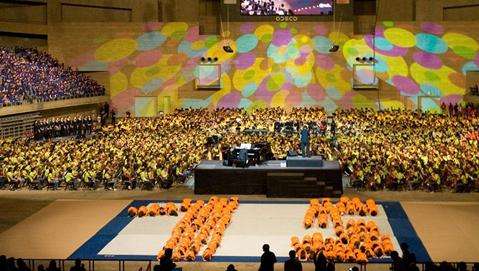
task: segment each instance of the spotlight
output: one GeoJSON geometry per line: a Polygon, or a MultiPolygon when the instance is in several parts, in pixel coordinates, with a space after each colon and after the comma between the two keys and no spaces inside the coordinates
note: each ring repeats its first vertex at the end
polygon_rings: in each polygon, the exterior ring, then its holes
{"type": "Polygon", "coordinates": [[[223,50],[228,53],[234,53],[234,50],[229,46],[231,45],[225,45],[224,47],[223,45],[223,50]]]}
{"type": "Polygon", "coordinates": [[[210,57],[208,57],[207,60],[210,64],[212,62],[212,58],[210,57]]]}
{"type": "Polygon", "coordinates": [[[337,52],[339,49],[339,45],[333,45],[329,50],[329,52],[337,52]]]}
{"type": "Polygon", "coordinates": [[[373,57],[369,57],[369,62],[371,63],[375,63],[378,61],[373,57]]]}
{"type": "Polygon", "coordinates": [[[360,57],[356,57],[355,59],[357,62],[361,62],[361,58],[360,57]]]}
{"type": "Polygon", "coordinates": [[[367,57],[363,57],[362,60],[362,62],[367,62],[368,58],[367,57]]]}
{"type": "Polygon", "coordinates": [[[219,61],[218,60],[218,57],[214,57],[213,60],[215,62],[219,61]]]}
{"type": "Polygon", "coordinates": [[[206,58],[205,57],[201,57],[200,61],[201,59],[201,62],[205,62],[206,60],[206,58]]]}

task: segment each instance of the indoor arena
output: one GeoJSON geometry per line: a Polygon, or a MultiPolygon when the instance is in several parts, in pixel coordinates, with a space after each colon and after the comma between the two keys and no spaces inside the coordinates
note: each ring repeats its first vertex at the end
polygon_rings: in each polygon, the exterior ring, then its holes
{"type": "Polygon", "coordinates": [[[479,271],[479,0],[227,0],[0,0],[0,271],[432,271],[479,271]]]}

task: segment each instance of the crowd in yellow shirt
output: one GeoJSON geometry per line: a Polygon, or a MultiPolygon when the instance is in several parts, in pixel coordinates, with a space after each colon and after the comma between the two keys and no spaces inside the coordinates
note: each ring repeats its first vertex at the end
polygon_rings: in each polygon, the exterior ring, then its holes
{"type": "MultiPolygon", "coordinates": [[[[293,122],[302,125],[309,123],[326,124],[327,114],[322,108],[296,108],[289,110],[278,108],[247,110],[239,109],[185,109],[153,118],[120,118],[116,124],[103,127],[87,138],[77,139],[70,138],[56,141],[36,141],[25,138],[13,138],[0,140],[1,177],[8,183],[15,183],[17,187],[34,182],[59,185],[75,183],[93,188],[110,182],[147,183],[167,188],[176,182],[184,181],[201,159],[222,159],[221,150],[240,143],[269,142],[276,159],[284,159],[290,150],[300,151],[299,133],[282,133],[275,131],[275,123],[293,122]],[[206,144],[211,136],[222,138],[218,144],[206,144]],[[264,130],[264,133],[246,133],[247,130],[264,130]]],[[[359,188],[372,189],[421,189],[428,190],[451,189],[461,191],[468,191],[479,188],[479,148],[477,140],[465,140],[464,135],[479,128],[478,116],[462,115],[453,116],[434,114],[424,114],[406,110],[378,112],[371,110],[337,110],[332,117],[337,128],[335,133],[315,134],[310,137],[311,153],[324,155],[327,159],[340,161],[345,172],[349,174],[353,185],[359,188]]]]}

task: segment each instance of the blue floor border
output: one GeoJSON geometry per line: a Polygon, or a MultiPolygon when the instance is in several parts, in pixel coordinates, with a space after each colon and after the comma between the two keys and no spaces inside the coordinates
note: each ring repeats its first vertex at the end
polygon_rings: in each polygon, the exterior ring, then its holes
{"type": "MultiPolygon", "coordinates": [[[[169,200],[136,200],[131,202],[110,221],[93,236],[75,251],[68,259],[113,260],[130,260],[143,261],[156,260],[156,256],[146,255],[99,255],[98,253],[112,240],[118,235],[118,233],[134,219],[128,215],[128,208],[132,206],[137,207],[153,202],[166,202],[169,200]]],[[[393,231],[399,243],[406,242],[409,246],[410,252],[414,253],[418,262],[427,262],[432,260],[409,220],[407,215],[399,202],[378,201],[384,208],[393,231]]],[[[211,262],[259,262],[260,257],[240,256],[214,256],[211,262]]],[[[300,200],[276,201],[252,201],[244,200],[240,204],[306,204],[310,201],[300,200]]],[[[383,259],[374,259],[369,262],[387,263],[391,260],[387,258],[383,259]]],[[[279,263],[288,259],[285,257],[278,257],[279,263]]],[[[195,261],[202,261],[202,257],[197,257],[195,261]]],[[[172,201],[177,203],[182,201],[172,201]]]]}

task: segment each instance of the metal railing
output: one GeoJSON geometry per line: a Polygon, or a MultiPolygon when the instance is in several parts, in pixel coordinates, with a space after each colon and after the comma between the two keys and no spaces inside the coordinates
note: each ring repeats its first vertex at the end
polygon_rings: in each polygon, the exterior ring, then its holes
{"type": "MultiPolygon", "coordinates": [[[[87,271],[96,271],[94,270],[105,271],[115,270],[122,271],[137,271],[141,268],[145,271],[149,265],[152,271],[157,261],[149,260],[137,260],[131,259],[127,260],[93,259],[79,259],[82,263],[87,271]]],[[[23,259],[32,271],[36,271],[41,263],[46,269],[51,260],[55,260],[58,268],[62,271],[69,271],[74,264],[75,260],[71,259],[23,259]]],[[[361,264],[353,263],[336,263],[335,266],[337,271],[350,270],[348,269],[356,265],[360,271],[374,270],[382,270],[386,271],[391,270],[392,265],[389,263],[372,262],[370,263],[361,264]]],[[[416,264],[421,271],[426,271],[426,265],[431,263],[421,262],[416,264]]],[[[474,270],[473,267],[476,262],[464,262],[467,266],[467,270],[474,270]]],[[[459,263],[459,262],[447,262],[451,264],[455,269],[459,263]]],[[[177,270],[181,271],[182,262],[179,261],[177,270]]],[[[198,264],[207,264],[210,262],[198,262],[198,264]]],[[[430,262],[436,265],[440,265],[440,262],[430,262]]],[[[302,264],[314,264],[311,262],[306,262],[302,264]]],[[[278,263],[277,265],[281,265],[280,270],[282,270],[282,263],[278,263]]],[[[230,263],[224,263],[225,267],[230,263]]],[[[186,263],[196,263],[194,262],[183,262],[186,263]]],[[[242,268],[237,268],[241,270],[242,268]]]]}

